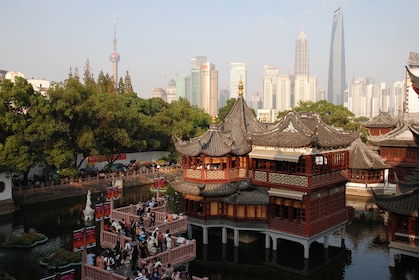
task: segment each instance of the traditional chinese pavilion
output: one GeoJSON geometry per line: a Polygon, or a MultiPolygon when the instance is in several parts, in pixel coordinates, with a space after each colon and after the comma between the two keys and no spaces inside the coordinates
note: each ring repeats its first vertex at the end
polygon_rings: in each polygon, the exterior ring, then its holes
{"type": "Polygon", "coordinates": [[[391,223],[391,241],[389,245],[390,252],[389,265],[391,267],[395,267],[397,261],[402,261],[403,256],[409,256],[419,259],[419,183],[409,183],[397,181],[397,191],[395,196],[385,196],[374,194],[375,202],[381,209],[389,211],[391,223]]]}
{"type": "Polygon", "coordinates": [[[344,236],[346,225],[353,216],[353,209],[346,207],[345,194],[345,184],[348,180],[342,175],[349,165],[348,147],[358,137],[357,133],[340,132],[326,125],[318,114],[289,112],[278,124],[268,129],[255,118],[242,96],[243,88],[240,82],[239,89],[239,96],[231,111],[223,121],[217,125],[214,118],[209,130],[201,136],[187,141],[179,141],[175,143],[178,152],[183,156],[184,180],[174,185],[174,189],[184,195],[184,210],[189,218],[188,223],[202,228],[204,245],[208,243],[208,228],[221,228],[222,242],[227,243],[227,229],[233,230],[235,247],[239,245],[239,231],[255,231],[265,235],[265,248],[272,246],[276,251],[279,238],[301,243],[304,248],[304,257],[308,260],[310,244],[320,238],[324,238],[325,247],[328,245],[328,236],[338,230],[344,236]]]}
{"type": "Polygon", "coordinates": [[[366,128],[369,129],[370,135],[375,136],[388,133],[390,131],[397,127],[397,125],[399,121],[397,118],[393,118],[388,112],[384,112],[380,111],[378,115],[371,120],[366,122],[363,122],[361,125],[366,128]]]}
{"type": "Polygon", "coordinates": [[[391,192],[394,192],[394,187],[390,187],[389,180],[389,173],[391,170],[391,166],[387,165],[381,156],[358,138],[349,146],[349,168],[347,171],[346,176],[349,182],[346,185],[346,195],[367,196],[372,196],[372,190],[379,194],[383,194],[391,192]]]}

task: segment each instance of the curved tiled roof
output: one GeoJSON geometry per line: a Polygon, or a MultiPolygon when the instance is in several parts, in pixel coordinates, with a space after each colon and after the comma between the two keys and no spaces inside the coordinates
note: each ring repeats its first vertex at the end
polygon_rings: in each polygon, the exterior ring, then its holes
{"type": "Polygon", "coordinates": [[[404,124],[383,135],[372,136],[368,137],[369,141],[373,144],[377,146],[383,146],[404,147],[418,147],[418,142],[419,140],[417,132],[418,132],[418,126],[411,124],[404,124]]]}
{"type": "Polygon", "coordinates": [[[414,89],[417,94],[419,95],[419,77],[418,77],[412,73],[408,67],[406,65],[406,69],[411,80],[413,89],[414,89]]]}
{"type": "Polygon", "coordinates": [[[187,141],[183,141],[175,140],[175,146],[179,153],[189,156],[196,156],[202,154],[215,157],[222,156],[229,154],[238,155],[245,155],[251,151],[251,144],[249,138],[249,133],[258,132],[266,130],[265,126],[258,121],[246,103],[242,95],[242,84],[240,81],[239,90],[239,96],[229,113],[219,125],[216,125],[214,118],[209,130],[203,135],[187,141]]]}
{"type": "Polygon", "coordinates": [[[199,184],[185,181],[172,183],[174,190],[182,193],[187,194],[198,196],[204,196],[208,197],[219,196],[228,196],[233,194],[237,192],[250,191],[255,189],[254,185],[248,180],[243,180],[239,181],[226,183],[214,184],[208,183],[210,184],[199,184]]]}
{"type": "Polygon", "coordinates": [[[184,155],[193,156],[197,156],[201,154],[217,157],[218,156],[223,156],[230,153],[235,154],[236,149],[234,141],[232,136],[230,132],[222,132],[218,130],[215,124],[214,120],[209,130],[208,130],[202,135],[198,137],[192,139],[188,141],[175,141],[175,145],[178,152],[184,155]]]}
{"type": "Polygon", "coordinates": [[[364,144],[360,138],[358,138],[350,145],[349,150],[349,168],[354,169],[386,169],[390,168],[385,162],[382,157],[372,150],[365,144],[364,144]]]}
{"type": "Polygon", "coordinates": [[[271,129],[265,132],[252,134],[252,143],[255,145],[290,148],[311,147],[315,147],[328,149],[333,148],[346,147],[349,145],[358,137],[359,133],[342,132],[324,123],[318,113],[298,113],[294,111],[290,111],[271,129]]]}
{"type": "Polygon", "coordinates": [[[373,190],[373,194],[376,204],[381,208],[387,210],[390,212],[402,215],[413,217],[419,217],[418,213],[419,211],[419,185],[418,187],[409,191],[408,192],[393,196],[377,195],[373,190]]]}
{"type": "Polygon", "coordinates": [[[223,197],[221,200],[222,202],[231,204],[242,205],[246,205],[250,204],[255,205],[269,205],[269,195],[264,193],[262,193],[256,190],[253,190],[249,191],[239,191],[227,197],[223,197]]]}
{"type": "Polygon", "coordinates": [[[375,116],[372,120],[364,122],[361,123],[361,125],[367,128],[372,128],[377,127],[377,128],[381,127],[383,128],[392,127],[396,125],[398,121],[397,119],[392,117],[389,113],[390,112],[384,112],[380,111],[379,115],[375,116]]]}

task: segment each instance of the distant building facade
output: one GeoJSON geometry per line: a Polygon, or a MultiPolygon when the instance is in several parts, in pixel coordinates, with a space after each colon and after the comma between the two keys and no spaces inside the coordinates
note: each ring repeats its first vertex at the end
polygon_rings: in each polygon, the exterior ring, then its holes
{"type": "Polygon", "coordinates": [[[168,84],[166,90],[167,99],[167,103],[170,103],[176,100],[177,99],[176,90],[176,83],[174,79],[171,79],[168,84]]]}
{"type": "Polygon", "coordinates": [[[247,63],[241,62],[232,62],[234,63],[230,63],[230,93],[233,98],[237,98],[238,94],[237,85],[241,80],[244,86],[243,91],[243,96],[246,100],[247,94],[247,63]]]}

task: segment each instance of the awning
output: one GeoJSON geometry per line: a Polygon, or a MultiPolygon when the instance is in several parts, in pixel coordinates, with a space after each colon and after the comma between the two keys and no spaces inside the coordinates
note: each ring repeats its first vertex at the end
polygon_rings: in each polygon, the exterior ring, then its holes
{"type": "Polygon", "coordinates": [[[288,198],[293,199],[302,200],[303,196],[308,194],[306,192],[302,192],[298,191],[284,189],[270,188],[270,189],[268,192],[269,195],[272,196],[288,198]]]}
{"type": "Polygon", "coordinates": [[[257,150],[252,150],[249,154],[250,159],[251,158],[255,158],[271,160],[285,161],[289,162],[293,162],[297,163],[299,161],[299,157],[303,154],[300,152],[287,152],[283,151],[263,150],[259,150],[255,149],[257,150]]]}

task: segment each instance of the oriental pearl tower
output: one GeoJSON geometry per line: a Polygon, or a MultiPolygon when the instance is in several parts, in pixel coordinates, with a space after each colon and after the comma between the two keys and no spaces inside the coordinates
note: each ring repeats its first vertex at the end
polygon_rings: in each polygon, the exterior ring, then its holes
{"type": "Polygon", "coordinates": [[[118,63],[120,60],[120,55],[117,53],[116,48],[116,41],[117,43],[116,36],[116,15],[114,15],[114,32],[113,47],[113,51],[110,55],[110,60],[112,63],[112,77],[114,84],[116,90],[118,87],[118,63]]]}

